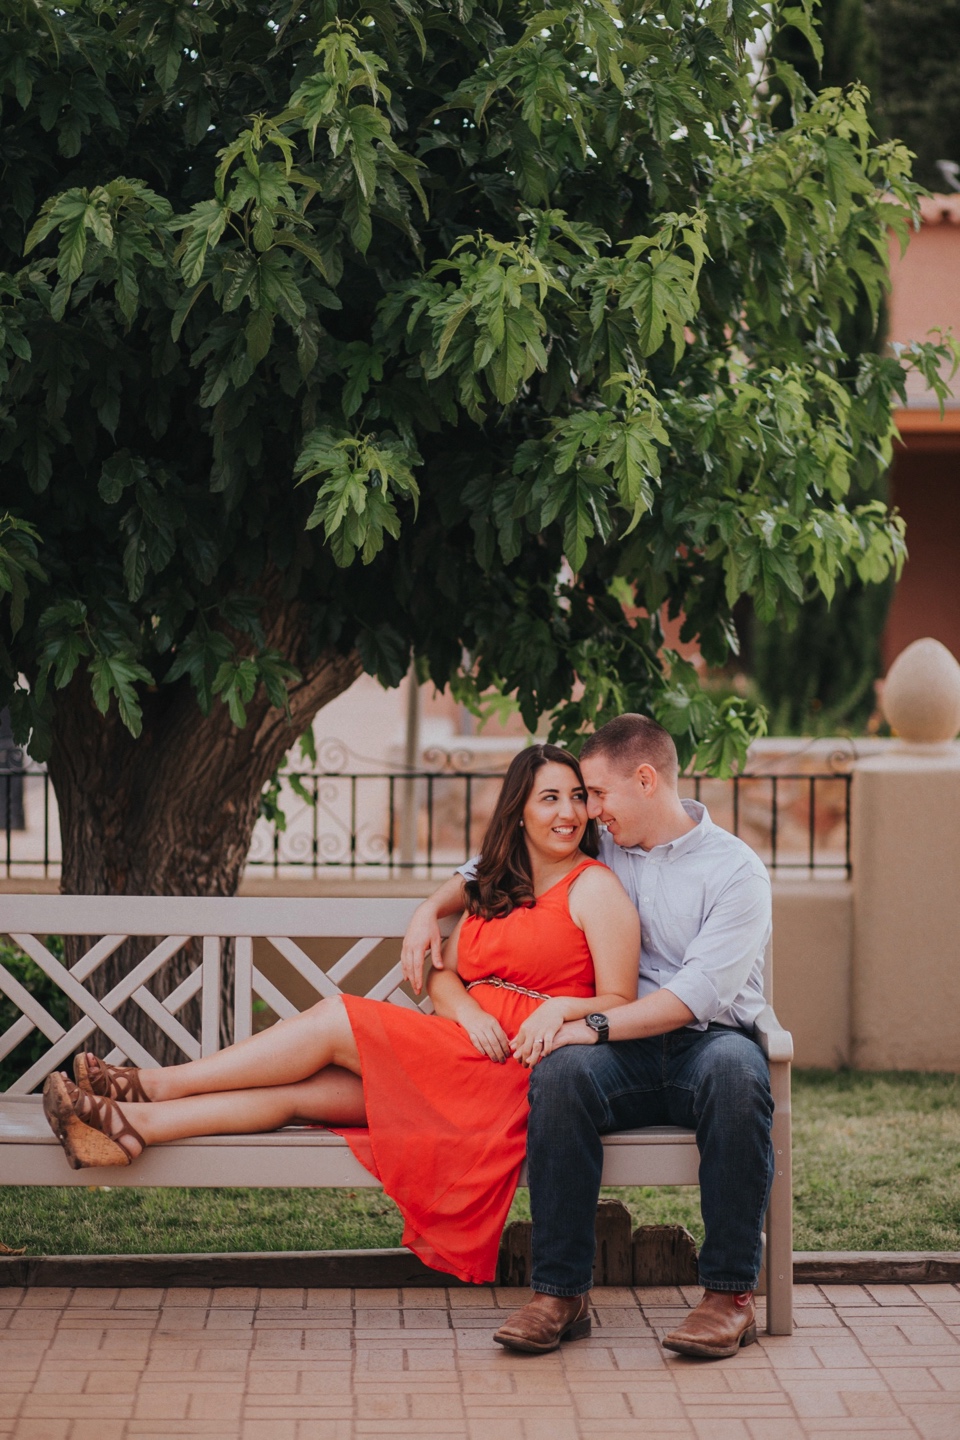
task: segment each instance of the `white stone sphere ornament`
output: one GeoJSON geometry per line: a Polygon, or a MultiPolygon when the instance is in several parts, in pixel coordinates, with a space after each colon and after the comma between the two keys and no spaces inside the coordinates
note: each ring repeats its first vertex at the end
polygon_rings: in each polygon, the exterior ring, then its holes
{"type": "Polygon", "coordinates": [[[900,653],[891,666],[883,687],[880,707],[888,723],[897,736],[911,746],[944,746],[960,733],[960,664],[950,651],[940,642],[932,638],[923,638],[913,642],[900,653]]]}

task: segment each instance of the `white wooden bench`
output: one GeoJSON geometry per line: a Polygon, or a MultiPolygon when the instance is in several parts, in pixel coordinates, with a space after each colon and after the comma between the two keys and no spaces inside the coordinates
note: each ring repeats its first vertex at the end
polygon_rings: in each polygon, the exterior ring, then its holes
{"type": "MultiPolygon", "coordinates": [[[[322,1130],[289,1127],[273,1133],[189,1139],[153,1147],[131,1169],[70,1170],[43,1117],[39,1095],[31,1093],[51,1070],[69,1067],[71,1057],[98,1028],[114,1042],[109,1060],[151,1067],[157,1060],[116,1020],[114,1011],[132,999],[189,1059],[217,1050],[222,939],[235,939],[234,1017],[237,1040],[251,1034],[254,996],[260,996],[281,1018],[297,1013],[297,1008],[255,964],[254,948],[269,944],[316,995],[335,995],[380,944],[401,937],[417,903],[415,899],[286,899],[0,895],[0,927],[60,988],[84,1017],[67,1030],[0,964],[0,988],[23,1013],[0,1037],[0,1059],[36,1028],[49,1040],[49,1049],[0,1096],[0,1184],[19,1185],[354,1187],[378,1185],[340,1138],[322,1130]],[[105,997],[97,1001],[84,984],[126,938],[163,936],[105,997]],[[202,962],[168,994],[161,977],[164,967],[191,937],[202,937],[202,962]],[[101,936],[68,971],[47,948],[42,937],[50,935],[101,936]],[[339,958],[322,969],[297,942],[312,939],[338,940],[339,958]],[[201,999],[199,1040],[176,1017],[194,995],[201,999]],[[160,1000],[148,986],[159,981],[160,1000]]],[[[775,1178],[766,1220],[767,1328],[773,1334],[792,1333],[792,1232],[790,1074],[792,1041],[768,1004],[756,1028],[769,1062],[774,1099],[775,1178]]],[[[699,1158],[693,1133],[672,1127],[653,1127],[605,1136],[603,1182],[607,1185],[697,1185],[699,1158]]],[[[392,964],[365,994],[413,1009],[416,1003],[403,987],[399,964],[392,964]]]]}

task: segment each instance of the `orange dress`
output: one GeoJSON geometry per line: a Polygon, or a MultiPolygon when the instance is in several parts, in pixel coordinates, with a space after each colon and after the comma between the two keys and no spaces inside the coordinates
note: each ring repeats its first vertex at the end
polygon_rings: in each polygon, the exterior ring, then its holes
{"type": "MultiPolygon", "coordinates": [[[[477,1284],[494,1279],[501,1233],[516,1189],[526,1149],[529,1071],[512,1057],[500,1065],[479,1053],[456,1021],[415,1012],[385,1002],[344,995],[361,1062],[368,1128],[337,1129],[361,1163],[380,1180],[386,1193],[397,1203],[405,1222],[403,1242],[428,1265],[477,1284]]],[[[597,861],[586,859],[538,899],[534,907],[516,909],[504,918],[485,921],[469,916],[460,930],[457,970],[464,983],[493,976],[549,995],[587,997],[596,994],[593,964],[585,936],[569,916],[568,891],[573,879],[597,861]]],[[[470,995],[499,1022],[510,1039],[542,1000],[482,983],[470,995]]]]}

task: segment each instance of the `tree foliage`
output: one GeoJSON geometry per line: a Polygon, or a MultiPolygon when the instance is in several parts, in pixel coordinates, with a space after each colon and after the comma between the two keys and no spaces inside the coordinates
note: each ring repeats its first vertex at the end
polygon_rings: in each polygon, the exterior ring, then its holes
{"type": "MultiPolygon", "coordinates": [[[[758,621],[746,601],[737,616],[747,669],[768,712],[769,729],[778,734],[827,733],[864,724],[875,707],[873,682],[881,672],[881,638],[894,587],[893,575],[879,584],[865,584],[857,575],[839,578],[834,597],[811,596],[789,632],[776,622],[758,621]]],[[[863,0],[823,0],[818,10],[818,34],[810,38],[792,26],[785,26],[773,37],[773,54],[797,71],[811,91],[860,83],[869,88],[868,118],[876,125],[878,41],[869,26],[863,0]]],[[[847,359],[837,373],[849,382],[854,379],[861,354],[881,351],[886,339],[886,306],[871,310],[864,295],[858,307],[843,318],[837,336],[847,359]]],[[[855,464],[850,495],[857,502],[888,498],[887,478],[869,458],[862,468],[855,464]]],[[[773,112],[774,123],[784,128],[794,123],[794,107],[787,84],[773,77],[771,91],[780,98],[773,112]]]]}
{"type": "MultiPolygon", "coordinates": [[[[879,60],[879,39],[868,19],[865,0],[820,0],[817,12],[817,28],[812,40],[802,30],[787,24],[778,29],[773,39],[772,49],[777,58],[790,64],[799,74],[808,88],[813,91],[859,84],[866,86],[870,96],[868,108],[872,121],[875,116],[878,88],[879,60]]],[[[774,111],[774,122],[785,127],[793,120],[791,106],[787,102],[774,111]]],[[[773,90],[785,99],[789,98],[787,87],[774,79],[773,90]]]]}
{"type": "MultiPolygon", "coordinates": [[[[709,664],[724,663],[736,641],[731,608],[749,594],[761,618],[789,621],[812,594],[831,595],[840,576],[876,583],[903,563],[903,526],[876,501],[850,502],[851,475],[885,468],[907,363],[920,366],[936,386],[943,347],[848,362],[839,339],[845,315],[882,303],[889,226],[905,236],[915,198],[903,145],[873,142],[862,88],[811,93],[788,61],[772,62],[795,111],[786,129],[773,124],[748,48],[770,16],[755,0],[595,0],[547,7],[535,0],[313,0],[293,9],[279,0],[5,0],[0,45],[0,386],[2,699],[36,757],[49,750],[65,688],[84,683],[102,714],[117,709],[129,732],[163,723],[163,694],[190,686],[200,718],[222,705],[240,726],[255,695],[282,708],[317,655],[355,653],[385,684],[397,683],[415,654],[422,672],[471,703],[489,686],[517,696],[527,723],[555,710],[554,734],[566,739],[623,708],[651,709],[702,764],[728,768],[760,722],[740,700],[713,703],[681,660],[662,650],[661,609],[682,614],[709,664]],[[297,646],[276,647],[269,624],[278,607],[296,617],[297,646]]],[[[814,39],[812,0],[775,15],[814,39]]]]}

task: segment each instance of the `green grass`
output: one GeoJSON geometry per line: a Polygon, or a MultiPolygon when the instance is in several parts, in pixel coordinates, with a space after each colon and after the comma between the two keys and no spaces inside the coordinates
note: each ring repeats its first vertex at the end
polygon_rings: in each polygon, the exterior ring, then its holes
{"type": "MultiPolygon", "coordinates": [[[[960,1075],[795,1072],[794,1083],[794,1129],[795,1247],[799,1250],[960,1250],[960,1075]]],[[[0,1187],[0,1242],[38,1254],[164,1253],[362,1248],[399,1245],[401,1226],[396,1208],[379,1190],[176,1190],[0,1187]]],[[[649,1188],[606,1192],[626,1201],[637,1223],[682,1222],[702,1241],[697,1190],[686,1188],[649,1188]]],[[[528,1214],[526,1191],[520,1191],[512,1213],[515,1218],[528,1214]]]]}

